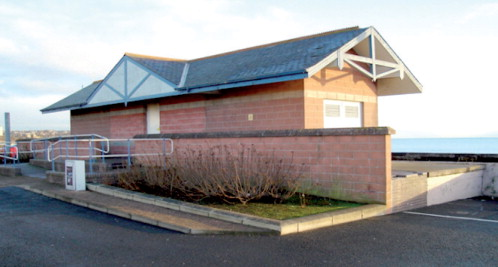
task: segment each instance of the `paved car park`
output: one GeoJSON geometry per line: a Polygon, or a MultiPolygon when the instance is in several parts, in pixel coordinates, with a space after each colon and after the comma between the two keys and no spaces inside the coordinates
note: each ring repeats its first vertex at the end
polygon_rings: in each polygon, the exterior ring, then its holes
{"type": "Polygon", "coordinates": [[[379,217],[289,236],[255,235],[194,236],[181,234],[102,213],[49,198],[12,186],[0,187],[0,266],[58,266],[63,265],[86,266],[235,266],[332,266],[339,265],[392,266],[396,265],[419,266],[495,266],[498,261],[498,202],[487,199],[464,200],[402,213],[379,217]]]}

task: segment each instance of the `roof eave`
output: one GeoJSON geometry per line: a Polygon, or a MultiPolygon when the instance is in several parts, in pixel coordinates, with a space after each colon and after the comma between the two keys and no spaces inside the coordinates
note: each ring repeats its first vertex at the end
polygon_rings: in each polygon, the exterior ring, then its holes
{"type": "Polygon", "coordinates": [[[259,77],[251,80],[235,81],[222,84],[204,85],[205,86],[187,87],[177,89],[186,93],[198,93],[207,92],[226,89],[256,85],[266,84],[280,82],[303,79],[309,77],[307,70],[301,70],[294,72],[286,73],[282,75],[269,76],[265,77],[259,77]]]}
{"type": "Polygon", "coordinates": [[[81,108],[81,107],[86,104],[79,104],[81,105],[68,106],[55,108],[53,109],[44,109],[40,110],[42,114],[46,114],[58,112],[64,111],[68,111],[81,108]]]}

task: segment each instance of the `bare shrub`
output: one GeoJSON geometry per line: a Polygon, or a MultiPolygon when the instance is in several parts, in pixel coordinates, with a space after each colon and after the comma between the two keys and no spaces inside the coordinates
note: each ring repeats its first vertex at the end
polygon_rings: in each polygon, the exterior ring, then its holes
{"type": "Polygon", "coordinates": [[[211,147],[205,150],[188,148],[177,153],[175,157],[165,159],[166,165],[157,164],[157,157],[146,162],[141,160],[141,166],[134,166],[126,175],[122,175],[119,180],[120,185],[131,190],[154,191],[166,196],[197,201],[208,199],[220,200],[229,203],[239,202],[245,204],[249,201],[264,198],[272,199],[276,202],[280,202],[294,195],[298,188],[298,178],[301,171],[296,169],[292,163],[292,158],[287,160],[277,158],[274,152],[267,154],[257,152],[254,146],[248,147],[240,145],[234,148],[225,145],[211,147]]]}

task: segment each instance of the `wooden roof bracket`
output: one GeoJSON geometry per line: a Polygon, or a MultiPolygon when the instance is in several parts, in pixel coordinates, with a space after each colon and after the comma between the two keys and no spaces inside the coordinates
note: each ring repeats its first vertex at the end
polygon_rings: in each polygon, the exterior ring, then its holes
{"type": "Polygon", "coordinates": [[[340,48],[337,52],[337,67],[342,70],[344,66],[344,62],[346,62],[351,66],[372,79],[374,82],[378,79],[391,75],[397,72],[400,79],[404,79],[404,71],[405,69],[403,65],[397,62],[392,62],[381,60],[376,58],[375,37],[373,32],[368,36],[369,40],[369,50],[370,54],[369,57],[362,56],[346,53],[348,49],[340,48]],[[389,69],[378,74],[377,66],[388,68],[389,69]],[[360,66],[357,62],[368,64],[371,68],[367,69],[360,66]]]}

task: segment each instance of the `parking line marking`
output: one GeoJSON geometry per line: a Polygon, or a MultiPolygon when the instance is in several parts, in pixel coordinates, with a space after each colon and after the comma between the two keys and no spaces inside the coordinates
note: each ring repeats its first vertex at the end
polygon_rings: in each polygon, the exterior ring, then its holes
{"type": "Polygon", "coordinates": [[[425,213],[413,212],[405,211],[407,212],[402,212],[405,213],[410,214],[427,216],[436,217],[453,219],[466,220],[476,221],[485,222],[498,223],[498,221],[496,220],[483,219],[475,218],[464,217],[454,216],[445,215],[431,214],[425,213]]]}

